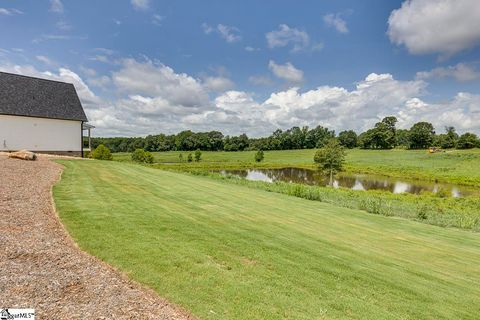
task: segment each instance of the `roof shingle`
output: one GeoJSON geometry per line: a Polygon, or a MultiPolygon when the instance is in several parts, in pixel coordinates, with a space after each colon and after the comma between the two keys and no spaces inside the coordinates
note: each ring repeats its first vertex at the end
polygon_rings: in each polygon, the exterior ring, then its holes
{"type": "Polygon", "coordinates": [[[31,77],[15,74],[0,72],[0,114],[9,115],[26,116],[48,118],[69,120],[88,121],[73,84],[31,77]]]}

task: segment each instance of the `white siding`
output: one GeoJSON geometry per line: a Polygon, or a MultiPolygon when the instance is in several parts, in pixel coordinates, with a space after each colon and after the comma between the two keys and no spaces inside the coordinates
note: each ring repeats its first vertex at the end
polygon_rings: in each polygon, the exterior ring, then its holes
{"type": "Polygon", "coordinates": [[[27,149],[31,151],[81,151],[81,121],[65,120],[51,119],[4,115],[0,115],[0,151],[27,149]]]}

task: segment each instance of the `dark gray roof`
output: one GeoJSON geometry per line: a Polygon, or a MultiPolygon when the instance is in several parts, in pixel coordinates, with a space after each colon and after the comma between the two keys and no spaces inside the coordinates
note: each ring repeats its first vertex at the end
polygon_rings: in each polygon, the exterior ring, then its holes
{"type": "Polygon", "coordinates": [[[31,77],[15,74],[0,72],[0,114],[60,119],[71,120],[88,121],[81,104],[73,84],[31,77]]]}

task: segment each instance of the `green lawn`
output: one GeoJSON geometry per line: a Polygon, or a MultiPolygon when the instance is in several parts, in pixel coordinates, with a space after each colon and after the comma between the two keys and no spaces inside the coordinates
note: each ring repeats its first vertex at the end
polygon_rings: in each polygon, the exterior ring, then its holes
{"type": "Polygon", "coordinates": [[[434,154],[430,154],[423,150],[400,150],[353,150],[348,153],[346,165],[349,170],[366,173],[375,173],[420,179],[437,179],[441,181],[478,186],[480,187],[480,149],[464,150],[451,150],[434,154]]]}
{"type": "MultiPolygon", "coordinates": [[[[300,166],[304,165],[308,166],[312,164],[314,154],[316,150],[309,149],[305,150],[293,150],[271,151],[265,151],[265,156],[266,156],[264,164],[271,165],[283,165],[287,164],[300,166]]],[[[235,165],[247,163],[252,164],[256,164],[254,161],[254,155],[257,151],[228,152],[221,151],[202,151],[202,162],[213,165],[215,164],[226,165],[230,164],[235,165]]],[[[182,154],[185,162],[189,153],[193,155],[194,151],[170,151],[168,152],[153,152],[154,158],[156,162],[176,163],[180,163],[179,155],[182,154]]],[[[114,160],[125,161],[130,161],[130,153],[114,153],[114,160]]]]}
{"type": "MultiPolygon", "coordinates": [[[[417,179],[435,180],[476,186],[480,186],[480,149],[466,150],[451,150],[440,153],[430,154],[423,150],[368,150],[355,149],[347,151],[346,170],[353,172],[385,175],[417,179]]],[[[254,151],[236,152],[203,152],[201,163],[179,163],[179,153],[186,159],[188,152],[154,152],[155,162],[166,163],[158,166],[164,168],[195,169],[216,169],[250,167],[314,167],[313,160],[314,150],[287,150],[283,151],[265,151],[265,161],[260,164],[254,162],[254,151]]],[[[124,161],[130,161],[130,153],[118,153],[113,155],[115,160],[124,161]]]]}
{"type": "Polygon", "coordinates": [[[118,162],[98,161],[62,161],[66,167],[61,180],[54,188],[55,202],[61,218],[68,230],[82,248],[127,273],[134,279],[153,288],[162,296],[184,307],[203,319],[476,319],[480,313],[480,234],[422,224],[407,220],[368,214],[364,212],[245,187],[205,177],[198,177],[118,162]]]}

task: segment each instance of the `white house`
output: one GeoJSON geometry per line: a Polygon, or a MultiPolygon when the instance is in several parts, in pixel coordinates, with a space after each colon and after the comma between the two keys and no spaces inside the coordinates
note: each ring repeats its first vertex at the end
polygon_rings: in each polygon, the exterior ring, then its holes
{"type": "Polygon", "coordinates": [[[85,123],[88,121],[73,84],[7,73],[0,72],[0,151],[14,151],[24,149],[40,153],[60,154],[67,155],[83,156],[83,128],[92,128],[85,123]]]}

